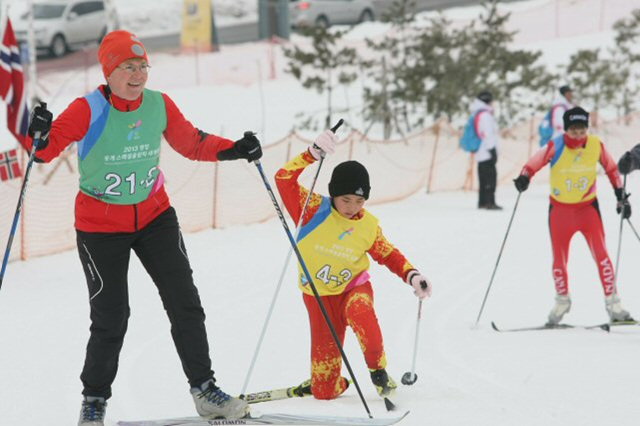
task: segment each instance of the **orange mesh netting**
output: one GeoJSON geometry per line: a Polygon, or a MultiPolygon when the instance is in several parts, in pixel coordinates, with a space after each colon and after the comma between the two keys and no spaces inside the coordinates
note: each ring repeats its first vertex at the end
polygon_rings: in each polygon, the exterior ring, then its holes
{"type": "MultiPolygon", "coordinates": [[[[370,139],[355,130],[339,142],[336,153],[326,159],[316,187],[317,192],[327,194],[327,185],[334,165],[349,159],[356,159],[364,164],[370,172],[372,189],[369,204],[390,202],[403,199],[419,191],[431,192],[474,189],[477,181],[475,164],[471,155],[458,148],[460,131],[443,120],[433,126],[399,140],[379,141],[370,139]]],[[[255,166],[244,161],[215,163],[195,162],[183,158],[164,143],[160,166],[166,175],[166,188],[178,213],[182,229],[187,232],[267,221],[276,214],[255,166]]],[[[31,257],[55,253],[75,247],[75,232],[73,226],[74,200],[77,192],[78,180],[75,146],[71,146],[60,158],[48,165],[34,164],[17,233],[13,243],[11,259],[31,257]]],[[[509,183],[518,173],[528,158],[538,149],[537,130],[538,119],[517,125],[502,132],[498,163],[499,184],[509,183]]],[[[634,136],[640,132],[638,114],[601,125],[592,131],[604,139],[612,155],[617,158],[633,145],[634,136]]],[[[264,147],[263,166],[272,184],[275,172],[289,159],[306,149],[312,141],[293,133],[283,139],[264,147]]],[[[20,179],[0,182],[0,241],[7,241],[20,189],[20,179]]],[[[301,178],[301,182],[308,187],[317,167],[313,165],[301,178]]],[[[549,173],[541,172],[536,181],[544,180],[549,173]]],[[[27,156],[23,153],[23,166],[27,156]]]]}

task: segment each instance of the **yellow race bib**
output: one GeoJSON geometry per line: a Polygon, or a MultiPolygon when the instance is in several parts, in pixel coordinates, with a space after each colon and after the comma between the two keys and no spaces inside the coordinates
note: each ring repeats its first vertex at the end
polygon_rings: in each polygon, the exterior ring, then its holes
{"type": "MultiPolygon", "coordinates": [[[[298,244],[300,251],[319,294],[323,296],[341,294],[346,290],[366,282],[369,278],[368,270],[370,265],[367,253],[375,241],[378,225],[378,219],[365,210],[363,217],[358,220],[353,220],[345,218],[332,208],[330,198],[323,197],[321,206],[313,217],[300,231],[298,238],[298,244]]],[[[313,295],[305,274],[299,264],[299,286],[304,293],[313,295]]]]}
{"type": "Polygon", "coordinates": [[[585,147],[571,149],[564,144],[563,136],[557,137],[554,141],[556,152],[551,162],[550,183],[551,197],[558,202],[569,204],[575,204],[591,200],[596,197],[596,188],[597,166],[601,153],[601,142],[598,136],[589,135],[585,147]]]}

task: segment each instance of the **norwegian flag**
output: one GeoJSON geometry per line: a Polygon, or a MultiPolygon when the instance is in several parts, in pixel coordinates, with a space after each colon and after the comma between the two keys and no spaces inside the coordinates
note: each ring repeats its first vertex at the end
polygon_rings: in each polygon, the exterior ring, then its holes
{"type": "Polygon", "coordinates": [[[3,181],[13,179],[22,176],[22,174],[19,166],[17,150],[16,149],[0,153],[0,180],[3,181]]]}
{"type": "Polygon", "coordinates": [[[19,48],[15,36],[10,20],[7,19],[3,40],[0,46],[0,95],[7,104],[7,125],[10,131],[16,138],[20,144],[28,150],[27,141],[27,136],[29,113],[25,90],[24,77],[19,48]]]}

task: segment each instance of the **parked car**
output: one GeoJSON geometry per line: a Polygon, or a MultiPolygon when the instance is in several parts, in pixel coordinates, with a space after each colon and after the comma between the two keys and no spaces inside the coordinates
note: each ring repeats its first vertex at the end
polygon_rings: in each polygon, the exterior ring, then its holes
{"type": "MultiPolygon", "coordinates": [[[[71,49],[91,43],[97,43],[105,36],[107,28],[107,17],[103,1],[91,0],[72,0],[68,1],[33,2],[33,20],[36,48],[40,52],[44,51],[55,57],[61,57],[71,49]]],[[[16,36],[19,42],[23,43],[27,41],[27,35],[29,12],[27,11],[14,23],[16,36]]]]}
{"type": "Polygon", "coordinates": [[[315,25],[327,27],[331,25],[358,24],[362,22],[373,21],[375,18],[373,2],[367,0],[290,0],[289,7],[290,23],[293,28],[308,25],[315,25]]]}

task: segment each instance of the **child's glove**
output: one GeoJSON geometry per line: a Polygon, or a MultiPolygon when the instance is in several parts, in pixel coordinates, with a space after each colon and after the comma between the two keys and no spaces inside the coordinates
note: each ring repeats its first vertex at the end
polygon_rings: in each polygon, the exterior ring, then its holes
{"type": "Polygon", "coordinates": [[[309,149],[310,154],[317,160],[319,160],[325,156],[325,154],[333,154],[335,151],[335,146],[337,142],[337,136],[330,130],[326,130],[317,137],[313,145],[309,149]]]}
{"type": "Polygon", "coordinates": [[[416,270],[412,270],[407,276],[407,284],[411,285],[414,290],[414,294],[421,300],[430,297],[432,292],[432,286],[430,282],[422,275],[416,270]]]}

